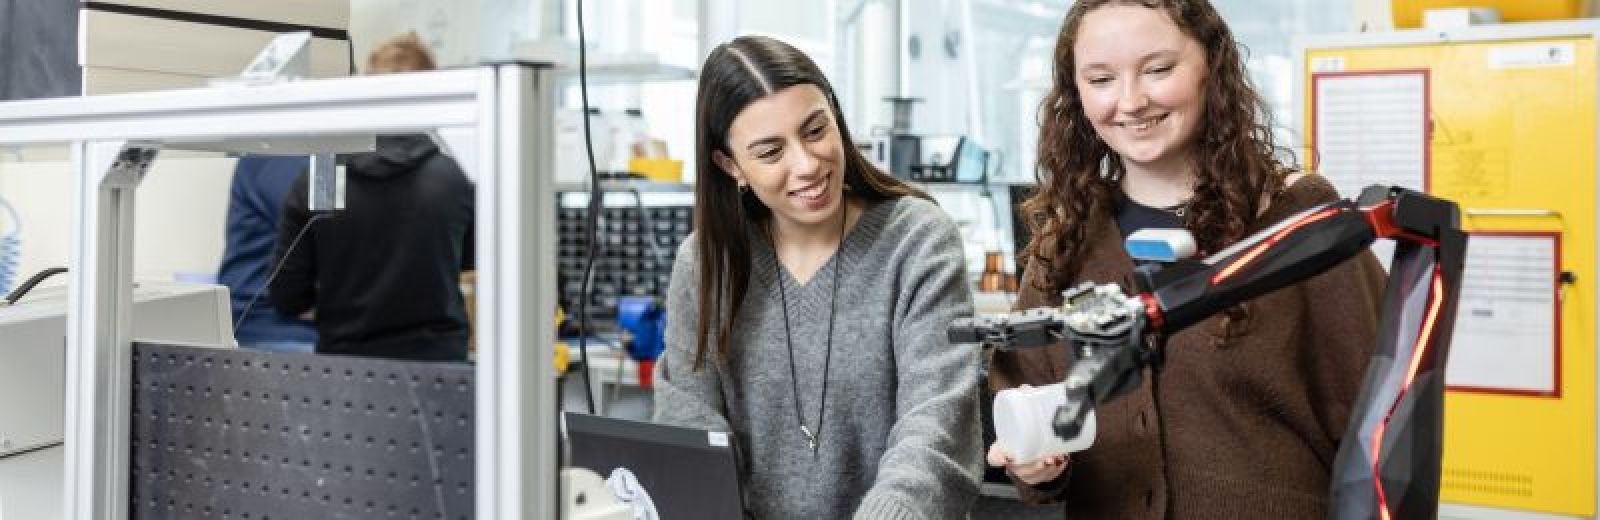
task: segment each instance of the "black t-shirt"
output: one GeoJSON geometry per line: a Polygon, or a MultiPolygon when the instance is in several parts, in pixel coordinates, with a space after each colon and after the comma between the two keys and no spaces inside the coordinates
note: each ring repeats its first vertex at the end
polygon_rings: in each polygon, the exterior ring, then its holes
{"type": "Polygon", "coordinates": [[[1174,210],[1147,206],[1137,203],[1125,195],[1119,193],[1116,218],[1121,234],[1125,238],[1133,233],[1146,228],[1168,228],[1175,229],[1184,228],[1184,221],[1174,210]]]}

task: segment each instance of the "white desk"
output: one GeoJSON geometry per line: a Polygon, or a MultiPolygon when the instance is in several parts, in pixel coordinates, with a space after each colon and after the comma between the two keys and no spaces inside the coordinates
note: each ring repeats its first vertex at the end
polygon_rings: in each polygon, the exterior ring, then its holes
{"type": "Polygon", "coordinates": [[[0,520],[62,519],[63,447],[56,446],[41,450],[0,458],[0,520]]]}

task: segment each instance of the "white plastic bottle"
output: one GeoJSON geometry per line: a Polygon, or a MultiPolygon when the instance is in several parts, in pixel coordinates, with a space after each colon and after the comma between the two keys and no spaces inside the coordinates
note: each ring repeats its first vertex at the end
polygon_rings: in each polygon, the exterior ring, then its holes
{"type": "Polygon", "coordinates": [[[624,135],[629,157],[649,157],[648,145],[650,140],[648,126],[641,110],[637,108],[629,108],[624,111],[625,116],[624,135]]]}
{"type": "Polygon", "coordinates": [[[609,168],[613,150],[612,140],[613,136],[612,126],[599,109],[590,107],[587,111],[577,108],[558,111],[556,121],[556,167],[555,178],[556,182],[575,183],[587,183],[590,178],[589,163],[587,154],[583,122],[586,113],[589,123],[589,136],[592,140],[594,156],[594,164],[603,174],[609,168]]]}
{"type": "Polygon", "coordinates": [[[557,183],[580,183],[587,181],[587,161],[585,154],[583,136],[583,111],[579,109],[564,109],[557,112],[556,121],[556,170],[553,175],[557,183]]]}
{"type": "Polygon", "coordinates": [[[1048,455],[1073,453],[1092,446],[1096,436],[1096,420],[1093,410],[1089,410],[1079,435],[1073,439],[1060,439],[1054,432],[1053,421],[1057,407],[1065,402],[1064,382],[1040,387],[1022,387],[1003,390],[994,397],[993,416],[997,444],[1009,453],[1016,463],[1027,463],[1048,455]]]}
{"type": "Polygon", "coordinates": [[[622,111],[614,111],[607,114],[610,135],[609,146],[609,159],[603,169],[620,174],[630,171],[630,160],[634,158],[633,147],[638,130],[643,124],[642,114],[636,109],[629,109],[622,111]]]}

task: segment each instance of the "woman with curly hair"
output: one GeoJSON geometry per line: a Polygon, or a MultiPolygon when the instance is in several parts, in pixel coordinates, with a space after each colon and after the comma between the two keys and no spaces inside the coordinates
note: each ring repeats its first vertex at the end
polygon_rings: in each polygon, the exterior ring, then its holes
{"type": "MultiPolygon", "coordinates": [[[[1060,304],[1060,291],[1085,281],[1130,283],[1134,264],[1121,245],[1126,236],[1142,228],[1187,228],[1204,254],[1213,253],[1296,212],[1338,198],[1330,183],[1318,176],[1295,173],[1271,135],[1269,112],[1247,80],[1238,46],[1220,15],[1204,0],[1078,0],[1068,12],[1055,47],[1054,87],[1042,104],[1037,193],[1022,204],[1035,238],[1025,251],[1028,266],[1018,308],[1060,304]]],[[[1370,252],[1301,283],[1258,297],[1166,338],[1164,361],[1146,368],[1140,388],[1098,408],[1098,440],[1087,451],[1020,462],[998,447],[990,449],[989,463],[1007,468],[1029,501],[1063,500],[1072,518],[1188,517],[1307,518],[1326,516],[1330,470],[1375,341],[1383,272],[1370,252]]],[[[1069,362],[1059,349],[994,353],[989,374],[992,389],[1059,382],[1069,362]]]]}

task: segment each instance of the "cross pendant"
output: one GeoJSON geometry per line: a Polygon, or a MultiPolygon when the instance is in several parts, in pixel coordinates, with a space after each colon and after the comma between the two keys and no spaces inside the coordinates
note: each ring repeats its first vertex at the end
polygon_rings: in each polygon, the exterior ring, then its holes
{"type": "Polygon", "coordinates": [[[801,431],[805,437],[809,449],[815,454],[817,447],[817,442],[814,435],[807,426],[803,425],[801,427],[801,431]]]}

